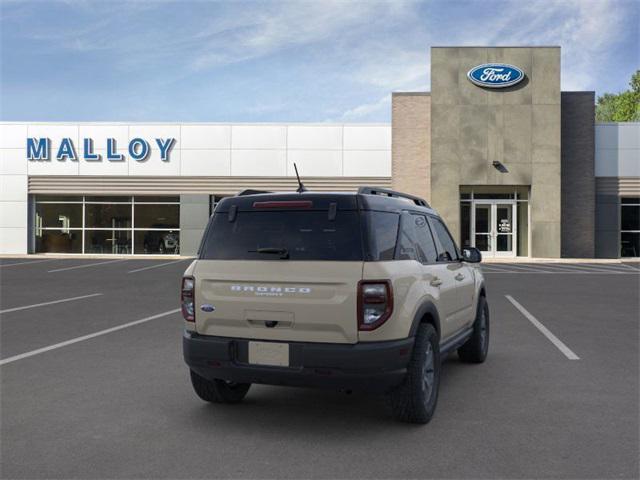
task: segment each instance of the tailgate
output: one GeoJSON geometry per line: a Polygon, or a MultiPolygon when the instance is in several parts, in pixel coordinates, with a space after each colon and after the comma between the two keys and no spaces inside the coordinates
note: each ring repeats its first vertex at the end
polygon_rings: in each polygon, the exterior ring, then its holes
{"type": "Polygon", "coordinates": [[[271,340],[338,343],[357,343],[357,285],[362,276],[363,263],[359,261],[291,261],[199,260],[195,268],[196,290],[195,303],[197,332],[204,335],[271,340]]]}

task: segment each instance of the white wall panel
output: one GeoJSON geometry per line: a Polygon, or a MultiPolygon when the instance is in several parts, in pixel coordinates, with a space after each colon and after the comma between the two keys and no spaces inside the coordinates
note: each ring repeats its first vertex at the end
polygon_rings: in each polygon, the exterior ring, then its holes
{"type": "Polygon", "coordinates": [[[181,152],[181,175],[186,176],[227,176],[231,175],[231,150],[206,150],[202,149],[198,150],[183,150],[181,152]]]}
{"type": "Polygon", "coordinates": [[[115,139],[117,153],[121,153],[127,155],[128,143],[128,133],[129,127],[126,125],[93,125],[88,124],[79,126],[78,144],[76,146],[76,150],[79,155],[84,154],[84,138],[89,138],[93,140],[93,147],[94,151],[100,150],[104,151],[103,157],[106,158],[107,139],[111,138],[115,139]]]}
{"type": "Polygon", "coordinates": [[[28,231],[26,227],[20,228],[0,228],[0,253],[5,254],[27,254],[28,231]]]}
{"type": "Polygon", "coordinates": [[[23,202],[27,200],[27,187],[28,183],[26,175],[0,175],[0,201],[16,201],[23,202]]]}
{"type": "Polygon", "coordinates": [[[373,177],[386,176],[391,176],[391,152],[382,150],[364,151],[349,151],[345,150],[343,154],[344,156],[344,176],[369,176],[373,177]]]}
{"type": "Polygon", "coordinates": [[[627,123],[623,124],[618,124],[618,139],[619,143],[618,148],[623,149],[640,149],[640,123],[627,123]]]}
{"type": "MultiPolygon", "coordinates": [[[[27,137],[32,138],[49,138],[51,142],[51,156],[55,158],[58,149],[63,138],[71,138],[77,153],[79,133],[79,126],[76,124],[30,124],[28,127],[27,137]]],[[[23,143],[26,155],[26,138],[23,143]]]]}
{"type": "Polygon", "coordinates": [[[180,175],[180,167],[181,151],[177,149],[172,150],[169,157],[169,161],[162,161],[160,157],[160,152],[156,145],[156,148],[151,148],[150,152],[144,161],[139,161],[128,158],[129,175],[155,176],[180,175]]]}
{"type": "Polygon", "coordinates": [[[109,176],[113,175],[124,176],[128,175],[129,169],[129,162],[133,161],[128,156],[126,153],[123,161],[111,161],[107,160],[107,154],[106,150],[96,150],[93,152],[101,156],[101,161],[87,161],[81,160],[79,163],[79,175],[100,175],[109,176]]]}
{"type": "Polygon", "coordinates": [[[352,126],[344,125],[344,150],[391,150],[391,126],[352,126]]]}
{"type": "Polygon", "coordinates": [[[600,177],[640,177],[640,123],[635,122],[615,124],[596,124],[595,153],[595,176],[600,177]]]}
{"type": "Polygon", "coordinates": [[[25,147],[18,149],[0,149],[0,175],[4,175],[27,174],[27,162],[25,152],[25,147]]]}
{"type": "Polygon", "coordinates": [[[311,149],[318,150],[342,150],[342,134],[343,130],[342,126],[314,126],[292,125],[288,127],[287,138],[287,148],[291,150],[311,149]]]}
{"type": "Polygon", "coordinates": [[[618,176],[618,167],[617,150],[613,149],[596,149],[595,154],[595,173],[596,177],[611,176],[615,177],[618,176]]]}
{"type": "Polygon", "coordinates": [[[0,148],[26,148],[27,128],[27,124],[0,124],[0,148]]]}
{"type": "Polygon", "coordinates": [[[286,175],[286,150],[233,150],[231,154],[231,175],[238,176],[282,176],[286,175]]]}
{"type": "Polygon", "coordinates": [[[640,149],[622,149],[618,151],[618,169],[620,177],[640,177],[640,149]]]}
{"type": "Polygon", "coordinates": [[[277,125],[234,125],[232,128],[232,149],[286,149],[286,139],[287,127],[277,125]]]}
{"type": "Polygon", "coordinates": [[[231,125],[181,125],[181,149],[231,149],[231,125]]]}
{"type": "Polygon", "coordinates": [[[181,148],[180,143],[180,126],[177,124],[162,124],[154,125],[132,124],[129,127],[129,136],[127,146],[128,148],[128,142],[135,138],[141,138],[146,140],[149,144],[152,151],[158,151],[159,149],[155,139],[160,138],[164,139],[169,138],[175,138],[172,151],[178,150],[181,148]]]}
{"type": "Polygon", "coordinates": [[[27,161],[27,171],[29,175],[78,175],[79,169],[79,161],[71,161],[67,160],[63,161],[59,161],[54,158],[53,160],[45,161],[27,161]]]}
{"type": "Polygon", "coordinates": [[[289,150],[287,157],[287,175],[294,176],[296,172],[293,165],[294,161],[297,165],[299,173],[302,177],[317,176],[342,176],[343,163],[342,160],[342,152],[338,150],[289,150]]]}
{"type": "Polygon", "coordinates": [[[19,202],[7,201],[0,201],[0,228],[20,228],[27,229],[28,216],[27,203],[26,201],[19,202]]]}
{"type": "Polygon", "coordinates": [[[602,149],[609,148],[618,148],[618,129],[616,124],[596,124],[595,129],[595,142],[596,148],[602,149]]]}

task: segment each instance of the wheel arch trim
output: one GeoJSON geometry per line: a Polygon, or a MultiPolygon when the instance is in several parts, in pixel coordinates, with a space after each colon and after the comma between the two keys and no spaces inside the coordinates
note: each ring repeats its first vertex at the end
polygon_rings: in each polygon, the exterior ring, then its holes
{"type": "Polygon", "coordinates": [[[415,314],[412,323],[410,332],[409,336],[415,336],[417,332],[418,327],[425,317],[428,315],[432,318],[432,322],[437,333],[438,333],[438,337],[441,337],[441,330],[440,319],[438,311],[435,305],[431,300],[427,300],[420,305],[415,314]]]}

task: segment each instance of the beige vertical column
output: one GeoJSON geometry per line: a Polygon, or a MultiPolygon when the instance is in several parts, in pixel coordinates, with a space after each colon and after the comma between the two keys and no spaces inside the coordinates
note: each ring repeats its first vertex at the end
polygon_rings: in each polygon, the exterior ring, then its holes
{"type": "Polygon", "coordinates": [[[430,201],[431,195],[430,185],[431,153],[430,136],[431,98],[429,93],[425,92],[407,93],[393,93],[392,98],[392,179],[393,189],[418,196],[430,201]]]}

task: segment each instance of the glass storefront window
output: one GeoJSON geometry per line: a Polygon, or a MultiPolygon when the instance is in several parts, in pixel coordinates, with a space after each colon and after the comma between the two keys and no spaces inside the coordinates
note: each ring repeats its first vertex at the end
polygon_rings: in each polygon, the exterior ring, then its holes
{"type": "Polygon", "coordinates": [[[35,253],[82,253],[82,230],[69,230],[65,231],[59,230],[41,230],[36,231],[35,242],[35,253]]]}
{"type": "Polygon", "coordinates": [[[129,196],[86,196],[84,201],[88,203],[93,202],[116,203],[131,203],[133,197],[129,196]]]}
{"type": "Polygon", "coordinates": [[[36,205],[36,224],[38,228],[58,228],[67,232],[70,228],[82,228],[82,204],[72,203],[40,203],[36,205]]]}
{"type": "Polygon", "coordinates": [[[154,196],[151,195],[147,196],[134,196],[134,203],[179,203],[180,199],[179,196],[154,196]]]}
{"type": "Polygon", "coordinates": [[[179,196],[62,196],[46,195],[35,197],[35,213],[33,229],[36,252],[106,254],[180,254],[180,209],[179,196]]]}
{"type": "Polygon", "coordinates": [[[621,200],[621,219],[620,252],[621,257],[640,257],[640,197],[622,197],[621,200]]]}
{"type": "Polygon", "coordinates": [[[640,257],[640,232],[621,232],[621,257],[640,257]]]}
{"type": "Polygon", "coordinates": [[[180,208],[179,204],[140,204],[136,203],[134,207],[135,228],[164,229],[179,229],[179,212],[180,208]]]}
{"type": "Polygon", "coordinates": [[[93,204],[87,203],[85,206],[85,228],[131,228],[131,204],[93,204]]]}
{"type": "Polygon", "coordinates": [[[134,238],[134,252],[137,254],[180,254],[180,234],[178,230],[162,231],[147,230],[145,231],[135,231],[134,238]]]}
{"type": "Polygon", "coordinates": [[[460,243],[461,247],[471,247],[471,208],[472,204],[469,202],[461,202],[460,208],[461,216],[461,230],[460,243]]]}
{"type": "Polygon", "coordinates": [[[131,235],[131,230],[85,230],[85,253],[104,254],[132,254],[131,235]]]}

